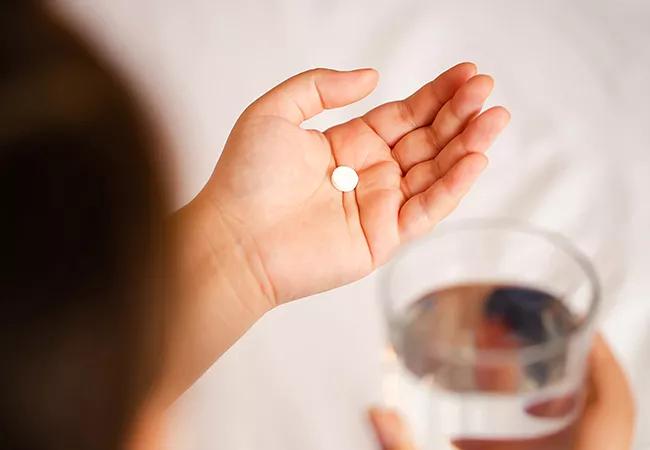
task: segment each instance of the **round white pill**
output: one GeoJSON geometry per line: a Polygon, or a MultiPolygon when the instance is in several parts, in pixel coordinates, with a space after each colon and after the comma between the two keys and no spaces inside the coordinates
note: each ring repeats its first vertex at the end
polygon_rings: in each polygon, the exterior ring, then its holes
{"type": "Polygon", "coordinates": [[[331,176],[331,181],[334,187],[338,190],[342,192],[349,192],[353,191],[356,187],[358,183],[359,179],[357,172],[352,168],[348,166],[337,166],[334,170],[331,176]]]}

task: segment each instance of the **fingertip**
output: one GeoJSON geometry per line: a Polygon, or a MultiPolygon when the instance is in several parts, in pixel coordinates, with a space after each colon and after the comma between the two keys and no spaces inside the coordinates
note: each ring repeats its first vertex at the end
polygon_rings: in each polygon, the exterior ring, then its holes
{"type": "Polygon", "coordinates": [[[472,162],[476,169],[475,170],[476,173],[479,174],[485,170],[489,163],[489,160],[485,153],[475,152],[476,153],[471,153],[465,158],[471,158],[472,162]]]}
{"type": "Polygon", "coordinates": [[[484,153],[476,152],[472,152],[467,155],[457,163],[459,167],[459,175],[457,182],[460,192],[465,192],[467,188],[473,184],[484,170],[487,168],[489,161],[487,157],[484,153]]]}
{"type": "Polygon", "coordinates": [[[381,408],[377,406],[370,406],[372,407],[368,408],[367,413],[368,417],[371,421],[383,412],[381,408]]]}
{"type": "Polygon", "coordinates": [[[511,119],[511,114],[505,107],[501,106],[496,106],[491,108],[490,108],[483,113],[481,115],[500,131],[506,127],[509,123],[511,119]]]}
{"type": "Polygon", "coordinates": [[[375,85],[379,82],[380,75],[379,71],[373,68],[363,68],[358,71],[360,72],[371,81],[372,81],[373,85],[375,85]]]}
{"type": "Polygon", "coordinates": [[[456,162],[440,180],[446,188],[446,192],[458,201],[466,194],[483,171],[487,165],[487,158],[479,152],[474,152],[466,155],[456,162]]]}
{"type": "MultiPolygon", "coordinates": [[[[492,91],[494,86],[494,81],[491,76],[483,74],[478,74],[467,80],[456,93],[453,100],[458,103],[465,103],[470,106],[474,110],[483,104],[492,91]]],[[[462,106],[458,105],[464,113],[462,106]]],[[[462,112],[457,112],[457,114],[462,114],[462,112]]]]}
{"type": "Polygon", "coordinates": [[[605,370],[609,367],[617,366],[618,363],[612,350],[605,338],[601,333],[596,333],[593,339],[589,355],[590,361],[594,369],[599,370],[605,370]]]}
{"type": "Polygon", "coordinates": [[[378,83],[379,79],[379,73],[376,69],[372,68],[361,68],[353,70],[346,72],[354,75],[358,78],[357,82],[367,87],[368,93],[375,89],[378,83]]]}
{"type": "Polygon", "coordinates": [[[375,434],[383,448],[387,447],[393,439],[393,434],[390,425],[390,421],[386,413],[379,408],[373,407],[368,410],[368,417],[375,433],[375,434]]]}
{"type": "Polygon", "coordinates": [[[462,70],[471,75],[472,76],[476,74],[478,72],[478,68],[476,64],[472,62],[468,61],[465,61],[460,63],[453,67],[452,66],[452,70],[454,69],[458,70],[462,70]]]}
{"type": "Polygon", "coordinates": [[[363,68],[358,68],[354,69],[341,71],[341,72],[346,73],[362,75],[376,77],[378,77],[379,73],[377,70],[371,67],[361,67],[363,68]]]}
{"type": "Polygon", "coordinates": [[[462,62],[450,68],[441,74],[436,80],[443,78],[448,78],[454,81],[455,86],[454,91],[461,87],[465,82],[477,74],[477,67],[474,63],[470,62],[462,62]]]}
{"type": "Polygon", "coordinates": [[[379,406],[374,405],[367,409],[368,416],[372,419],[387,420],[391,420],[397,417],[397,413],[394,410],[379,406]]]}
{"type": "Polygon", "coordinates": [[[601,333],[596,333],[593,338],[591,352],[598,355],[601,355],[610,353],[608,347],[607,343],[605,339],[601,333]]]}
{"type": "Polygon", "coordinates": [[[337,71],[325,69],[317,69],[314,76],[315,80],[316,90],[323,106],[327,109],[344,106],[357,101],[367,96],[375,89],[377,81],[378,75],[376,70],[368,68],[357,69],[344,71],[337,71]]]}
{"type": "Polygon", "coordinates": [[[376,408],[372,410],[371,421],[376,435],[382,448],[387,449],[394,449],[401,448],[401,443],[406,439],[404,428],[398,415],[393,411],[376,408]]]}
{"type": "Polygon", "coordinates": [[[377,69],[370,67],[363,67],[365,68],[361,68],[354,70],[357,72],[370,73],[377,77],[379,76],[379,72],[377,69]]]}
{"type": "Polygon", "coordinates": [[[481,88],[489,92],[491,92],[494,87],[495,83],[493,77],[487,74],[477,74],[471,78],[468,82],[481,88]]]}
{"type": "Polygon", "coordinates": [[[496,106],[492,108],[492,109],[499,112],[497,113],[502,117],[502,122],[504,126],[508,125],[511,120],[511,114],[509,110],[502,106],[496,106]]]}

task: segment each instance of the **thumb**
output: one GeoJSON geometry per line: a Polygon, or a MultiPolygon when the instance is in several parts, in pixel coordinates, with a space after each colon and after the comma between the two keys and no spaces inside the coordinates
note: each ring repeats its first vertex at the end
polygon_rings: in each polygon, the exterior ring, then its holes
{"type": "Polygon", "coordinates": [[[409,431],[404,423],[396,412],[389,410],[385,410],[377,408],[372,408],[369,412],[369,417],[377,437],[380,443],[382,450],[416,450],[412,442],[409,431]]]}
{"type": "Polygon", "coordinates": [[[592,391],[578,428],[576,450],[621,449],[631,449],[634,434],[635,412],[634,398],[625,374],[612,351],[602,336],[597,334],[590,357],[591,368],[590,373],[592,391]]]}
{"type": "Polygon", "coordinates": [[[351,71],[340,71],[319,68],[307,71],[297,75],[285,81],[268,92],[253,103],[244,114],[249,116],[270,115],[281,117],[298,124],[316,115],[324,110],[343,106],[360,100],[374,90],[378,80],[378,73],[373,69],[359,69],[351,71]]]}

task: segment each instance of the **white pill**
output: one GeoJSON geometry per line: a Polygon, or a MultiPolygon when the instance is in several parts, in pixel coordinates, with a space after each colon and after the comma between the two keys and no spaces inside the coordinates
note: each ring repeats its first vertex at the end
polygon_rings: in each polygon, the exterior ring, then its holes
{"type": "Polygon", "coordinates": [[[348,166],[337,166],[334,170],[331,176],[331,181],[334,187],[338,190],[342,192],[349,192],[353,191],[356,187],[358,183],[359,179],[357,172],[352,168],[348,166]]]}

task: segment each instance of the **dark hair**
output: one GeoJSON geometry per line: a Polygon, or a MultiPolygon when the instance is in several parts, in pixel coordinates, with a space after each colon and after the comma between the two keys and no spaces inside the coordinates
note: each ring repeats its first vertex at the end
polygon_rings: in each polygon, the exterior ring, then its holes
{"type": "Polygon", "coordinates": [[[8,2],[0,7],[0,216],[0,358],[0,447],[16,449],[119,449],[137,410],[158,371],[162,327],[164,262],[166,258],[163,230],[164,199],[153,155],[154,135],[123,82],[75,35],[51,17],[35,2],[8,2]]]}

